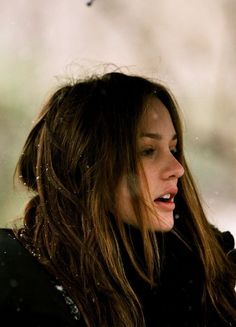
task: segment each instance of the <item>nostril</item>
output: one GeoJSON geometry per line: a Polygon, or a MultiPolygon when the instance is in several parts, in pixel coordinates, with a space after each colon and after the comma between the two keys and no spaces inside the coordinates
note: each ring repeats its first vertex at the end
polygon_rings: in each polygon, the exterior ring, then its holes
{"type": "Polygon", "coordinates": [[[184,168],[180,162],[176,159],[175,158],[176,164],[173,175],[177,177],[178,178],[182,177],[183,176],[185,172],[184,168]]]}

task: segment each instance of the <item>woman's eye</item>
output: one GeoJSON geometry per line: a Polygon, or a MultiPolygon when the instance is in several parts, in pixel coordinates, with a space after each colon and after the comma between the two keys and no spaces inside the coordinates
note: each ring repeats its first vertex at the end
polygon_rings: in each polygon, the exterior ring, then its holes
{"type": "Polygon", "coordinates": [[[148,157],[153,155],[155,151],[155,149],[151,148],[147,148],[141,151],[141,155],[144,156],[148,157]]]}
{"type": "Polygon", "coordinates": [[[176,156],[178,153],[178,149],[176,147],[170,150],[173,155],[176,156]]]}

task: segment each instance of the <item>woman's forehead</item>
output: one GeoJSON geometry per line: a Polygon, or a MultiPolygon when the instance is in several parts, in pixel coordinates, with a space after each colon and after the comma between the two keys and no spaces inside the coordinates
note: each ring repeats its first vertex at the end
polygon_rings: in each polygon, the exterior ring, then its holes
{"type": "Polygon", "coordinates": [[[148,99],[145,105],[145,109],[142,117],[140,123],[140,129],[143,131],[152,129],[156,130],[157,129],[161,129],[161,130],[166,127],[170,129],[174,130],[174,128],[172,120],[169,112],[165,105],[157,98],[153,96],[148,99]]]}

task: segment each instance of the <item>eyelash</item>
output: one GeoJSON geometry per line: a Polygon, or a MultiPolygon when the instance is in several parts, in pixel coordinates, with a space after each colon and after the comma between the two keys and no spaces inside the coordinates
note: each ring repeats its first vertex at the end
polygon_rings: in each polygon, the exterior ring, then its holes
{"type": "MultiPolygon", "coordinates": [[[[147,148],[141,151],[141,155],[145,157],[149,157],[153,156],[156,151],[154,148],[147,148]]],[[[174,148],[169,151],[173,154],[172,155],[176,157],[178,153],[178,149],[176,148],[174,148]]]]}
{"type": "Polygon", "coordinates": [[[174,154],[172,155],[176,157],[178,153],[179,152],[177,148],[175,146],[175,148],[171,150],[171,153],[174,154]]]}
{"type": "Polygon", "coordinates": [[[141,151],[141,155],[146,157],[150,157],[154,154],[155,150],[156,149],[151,148],[147,148],[141,151]]]}

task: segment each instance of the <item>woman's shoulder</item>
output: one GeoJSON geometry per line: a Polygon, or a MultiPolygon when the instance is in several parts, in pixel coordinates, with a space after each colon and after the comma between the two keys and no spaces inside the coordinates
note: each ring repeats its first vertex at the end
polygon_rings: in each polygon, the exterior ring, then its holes
{"type": "Polygon", "coordinates": [[[67,299],[62,289],[53,278],[29,251],[25,249],[15,236],[11,229],[1,228],[0,231],[0,307],[1,321],[15,322],[20,321],[26,326],[32,325],[37,326],[49,326],[49,323],[55,322],[59,326],[80,326],[71,313],[71,309],[66,302],[67,299]]]}
{"type": "Polygon", "coordinates": [[[2,279],[8,278],[10,282],[12,276],[16,276],[21,277],[21,282],[23,278],[25,280],[28,278],[34,278],[34,272],[39,272],[39,270],[44,270],[40,263],[33,256],[33,254],[28,251],[20,242],[15,236],[13,230],[5,228],[0,228],[0,264],[1,270],[0,270],[2,279]]]}
{"type": "Polygon", "coordinates": [[[14,256],[15,256],[16,252],[15,252],[17,249],[17,254],[20,256],[26,253],[26,250],[22,247],[20,243],[16,238],[12,229],[8,228],[0,228],[0,256],[2,260],[4,257],[8,258],[14,256]]]}
{"type": "Polygon", "coordinates": [[[26,249],[19,242],[14,235],[13,230],[5,228],[0,228],[0,264],[1,270],[0,268],[1,277],[0,281],[2,282],[6,277],[10,278],[11,274],[16,275],[14,274],[18,273],[28,267],[25,266],[27,261],[30,262],[30,256],[26,249]]]}
{"type": "Polygon", "coordinates": [[[234,236],[233,235],[229,230],[225,231],[223,231],[217,228],[216,226],[212,225],[211,226],[219,242],[223,249],[226,253],[230,251],[234,248],[235,244],[234,236]]]}
{"type": "Polygon", "coordinates": [[[217,239],[222,248],[225,253],[229,258],[232,262],[236,264],[236,254],[235,243],[235,239],[233,235],[229,230],[225,231],[222,231],[220,230],[216,227],[212,225],[212,227],[215,233],[217,239]]]}

